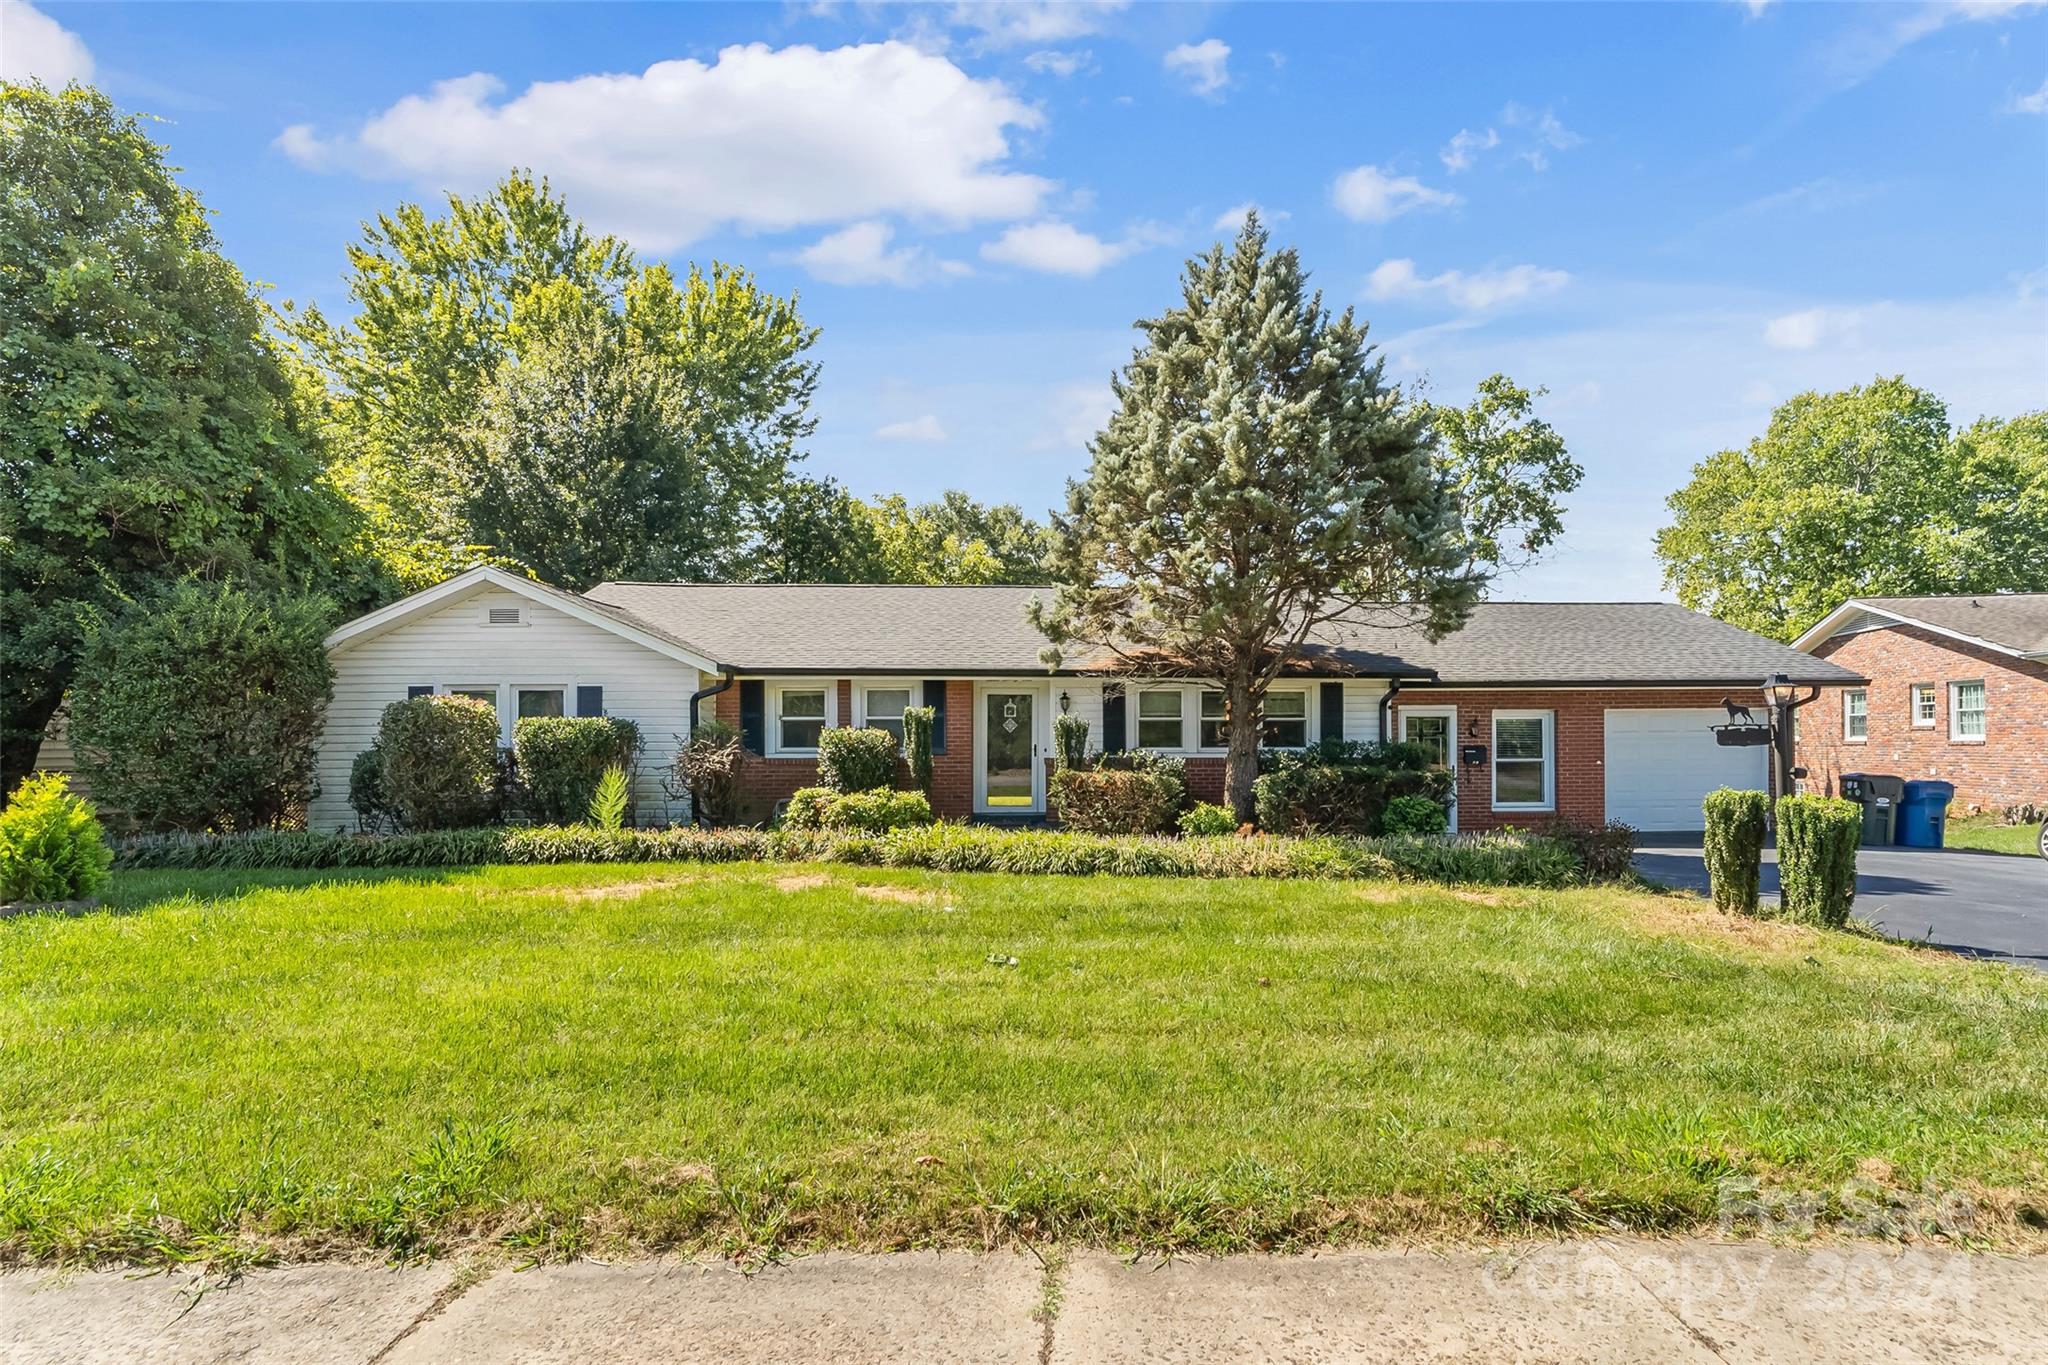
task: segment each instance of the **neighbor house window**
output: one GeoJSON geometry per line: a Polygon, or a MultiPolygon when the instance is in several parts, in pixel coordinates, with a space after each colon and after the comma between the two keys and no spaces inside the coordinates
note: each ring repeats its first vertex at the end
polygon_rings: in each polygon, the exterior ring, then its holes
{"type": "Polygon", "coordinates": [[[1925,728],[1935,726],[1937,718],[1937,692],[1934,684],[1916,684],[1911,687],[1911,722],[1914,727],[1925,728]]]}
{"type": "Polygon", "coordinates": [[[518,688],[517,693],[517,718],[540,717],[559,717],[564,715],[564,691],[558,688],[518,688]]]}
{"type": "Polygon", "coordinates": [[[1985,684],[1981,681],[1949,683],[1950,739],[1960,741],[1979,741],[1985,739],[1987,714],[1985,684]]]}
{"type": "Polygon", "coordinates": [[[1553,744],[1553,714],[1547,711],[1509,711],[1493,713],[1493,807],[1506,810],[1549,810],[1554,804],[1553,744]]]}
{"type": "Polygon", "coordinates": [[[826,693],[824,689],[787,688],[777,691],[776,730],[779,748],[784,751],[814,751],[818,749],[821,735],[826,723],[826,693]]]}
{"type": "Polygon", "coordinates": [[[865,723],[868,728],[880,729],[892,734],[901,746],[905,738],[903,712],[911,706],[911,691],[906,687],[872,688],[865,691],[865,723]]]}
{"type": "Polygon", "coordinates": [[[1150,690],[1138,693],[1138,717],[1137,734],[1139,747],[1153,749],[1175,749],[1183,747],[1183,693],[1178,690],[1150,690]]]}
{"type": "Polygon", "coordinates": [[[1846,740],[1859,741],[1867,739],[1867,689],[1850,689],[1844,692],[1844,735],[1846,740]]]}
{"type": "Polygon", "coordinates": [[[1275,748],[1304,748],[1308,741],[1308,694],[1304,691],[1268,691],[1263,708],[1261,738],[1265,746],[1275,748]]]}

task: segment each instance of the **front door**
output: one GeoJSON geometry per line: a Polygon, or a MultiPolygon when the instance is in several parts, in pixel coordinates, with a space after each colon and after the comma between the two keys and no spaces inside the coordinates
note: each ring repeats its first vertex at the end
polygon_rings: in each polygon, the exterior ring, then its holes
{"type": "Polygon", "coordinates": [[[1457,830],[1457,808],[1455,802],[1455,776],[1458,770],[1456,747],[1456,711],[1454,707],[1438,707],[1416,708],[1402,708],[1400,715],[1400,740],[1419,745],[1429,751],[1432,763],[1451,769],[1453,776],[1453,803],[1449,814],[1451,831],[1457,830]]]}
{"type": "Polygon", "coordinates": [[[1024,690],[993,689],[981,692],[976,729],[979,752],[976,783],[977,809],[993,814],[1031,814],[1043,809],[1043,774],[1037,737],[1036,693],[1024,690]]]}

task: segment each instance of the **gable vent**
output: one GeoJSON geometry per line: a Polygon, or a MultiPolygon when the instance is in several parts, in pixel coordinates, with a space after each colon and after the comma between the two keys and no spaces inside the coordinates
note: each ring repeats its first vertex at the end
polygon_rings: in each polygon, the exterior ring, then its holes
{"type": "Polygon", "coordinates": [[[488,624],[495,626],[515,626],[521,624],[521,609],[515,605],[510,607],[492,607],[488,609],[488,624]]]}

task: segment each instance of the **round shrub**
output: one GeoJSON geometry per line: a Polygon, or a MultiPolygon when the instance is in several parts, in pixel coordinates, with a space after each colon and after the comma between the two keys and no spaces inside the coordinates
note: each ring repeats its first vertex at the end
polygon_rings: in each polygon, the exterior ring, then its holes
{"type": "Polygon", "coordinates": [[[1382,822],[1384,833],[1390,835],[1441,835],[1449,830],[1448,814],[1440,803],[1428,797],[1416,795],[1402,795],[1388,800],[1382,822]]]}
{"type": "Polygon", "coordinates": [[[390,802],[410,829],[420,831],[460,828],[485,823],[497,814],[498,722],[495,707],[479,699],[434,694],[391,704],[382,714],[377,743],[383,755],[383,782],[390,802]]]}
{"type": "Polygon", "coordinates": [[[1770,803],[1766,792],[1723,788],[1708,793],[1703,802],[1704,824],[1704,858],[1715,906],[1724,912],[1755,915],[1759,908],[1759,885],[1762,849],[1766,838],[1770,803]]]}
{"type": "Polygon", "coordinates": [[[236,584],[185,582],[138,600],[92,631],[68,696],[69,732],[82,775],[101,804],[141,830],[269,830],[303,820],[307,804],[317,792],[314,771],[317,746],[334,671],[322,643],[335,609],[325,597],[270,593],[236,584]]]}
{"type": "Polygon", "coordinates": [[[884,730],[839,728],[825,729],[820,735],[818,772],[821,784],[841,793],[851,793],[893,786],[899,750],[895,736],[884,730]]]}
{"type": "Polygon", "coordinates": [[[605,770],[614,765],[629,769],[641,742],[637,726],[629,720],[608,717],[537,716],[520,718],[514,724],[514,752],[528,812],[541,823],[568,824],[585,818],[605,770]]]}
{"type": "Polygon", "coordinates": [[[0,901],[58,901],[79,899],[88,896],[106,881],[113,857],[91,805],[69,791],[66,777],[59,774],[41,773],[29,776],[15,788],[5,809],[0,811],[0,901]]]}
{"type": "Polygon", "coordinates": [[[1230,808],[1212,803],[1200,802],[1178,816],[1177,827],[1182,835],[1190,837],[1212,837],[1233,834],[1238,824],[1234,813],[1230,808]]]}

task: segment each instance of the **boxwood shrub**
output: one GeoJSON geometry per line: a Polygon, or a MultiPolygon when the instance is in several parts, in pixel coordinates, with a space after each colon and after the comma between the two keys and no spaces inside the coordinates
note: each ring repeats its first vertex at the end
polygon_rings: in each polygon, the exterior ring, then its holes
{"type": "Polygon", "coordinates": [[[585,818],[605,769],[616,764],[630,771],[641,742],[638,728],[631,720],[609,717],[536,716],[520,718],[514,725],[514,752],[526,810],[542,823],[571,823],[585,818]]]}
{"type": "Polygon", "coordinates": [[[877,789],[843,794],[821,787],[798,789],[788,801],[782,827],[794,830],[860,830],[875,832],[934,823],[935,816],[923,792],[901,792],[877,789]]]}
{"type": "Polygon", "coordinates": [[[1704,800],[1704,859],[1715,906],[1726,913],[1758,914],[1761,855],[1767,832],[1770,804],[1768,795],[1762,791],[1721,788],[1707,794],[1704,800]]]}
{"type": "Polygon", "coordinates": [[[498,721],[495,707],[481,700],[451,695],[430,695],[393,703],[381,715],[377,744],[383,756],[383,783],[386,796],[410,830],[426,831],[473,826],[491,819],[498,810],[498,721]]]}
{"type": "Polygon", "coordinates": [[[1054,771],[1049,792],[1051,810],[1069,830],[1099,834],[1148,834],[1172,831],[1177,814],[1186,801],[1185,766],[1183,761],[1140,750],[1101,755],[1094,768],[1060,766],[1054,771]]]}
{"type": "Polygon", "coordinates": [[[1856,852],[1861,833],[1861,807],[1852,801],[1814,796],[1788,796],[1778,801],[1778,856],[1782,913],[1791,920],[1838,929],[1847,922],[1855,894],[1856,852]]]}
{"type": "Polygon", "coordinates": [[[1298,751],[1262,751],[1260,758],[1262,773],[1253,786],[1258,826],[1268,832],[1301,834],[1319,832],[1372,835],[1383,833],[1389,801],[1406,796],[1422,797],[1445,807],[1454,781],[1449,770],[1434,764],[1430,752],[1411,743],[1325,741],[1298,751]]]}
{"type": "Polygon", "coordinates": [[[818,772],[821,785],[841,793],[852,793],[893,786],[900,749],[894,734],[878,729],[853,729],[840,727],[825,729],[820,736],[818,772]]]}

